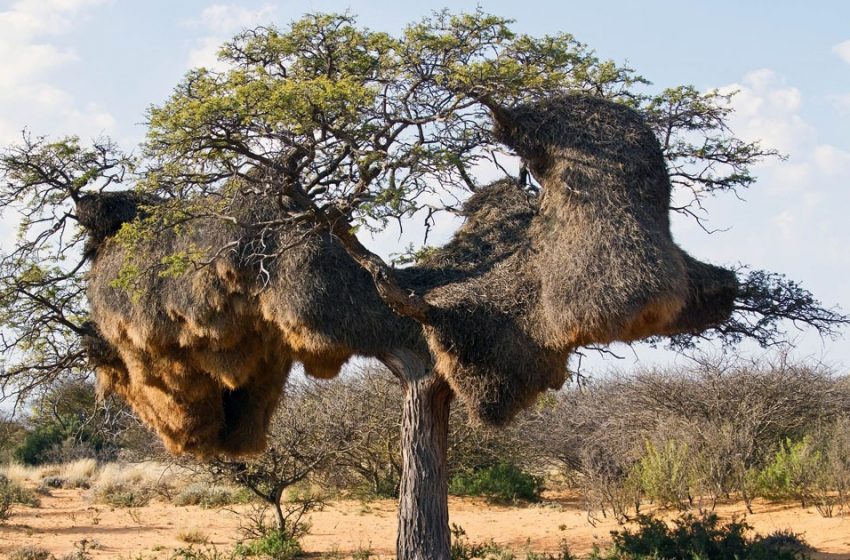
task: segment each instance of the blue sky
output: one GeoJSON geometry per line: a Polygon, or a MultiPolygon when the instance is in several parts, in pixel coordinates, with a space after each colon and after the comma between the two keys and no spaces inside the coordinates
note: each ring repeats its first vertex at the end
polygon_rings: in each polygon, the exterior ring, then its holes
{"type": "MultiPolygon", "coordinates": [[[[478,4],[486,11],[516,19],[516,30],[535,34],[568,32],[595,49],[601,56],[629,64],[660,87],[690,82],[704,91],[715,87],[741,90],[735,102],[738,114],[732,123],[736,133],[748,139],[757,139],[790,155],[788,160],[771,162],[757,168],[758,182],[740,201],[730,197],[710,204],[712,227],[730,229],[708,237],[690,223],[676,220],[673,232],[682,246],[700,258],[718,263],[746,262],[760,268],[785,272],[802,282],[824,301],[850,310],[850,189],[850,2],[747,1],[683,2],[664,1],[454,2],[452,10],[473,10],[478,4]]],[[[242,27],[271,22],[282,25],[308,11],[348,11],[359,16],[361,24],[391,32],[445,4],[419,1],[414,8],[401,2],[354,2],[320,1],[214,3],[201,1],[20,0],[0,2],[0,144],[12,142],[26,125],[36,134],[80,134],[83,138],[106,133],[131,148],[144,134],[144,111],[149,104],[161,101],[190,66],[213,63],[216,46],[242,27]]],[[[800,335],[798,353],[850,366],[850,350],[846,338],[823,342],[810,335],[800,335]]],[[[383,253],[389,252],[396,236],[388,234],[375,242],[383,253]]],[[[641,351],[646,360],[670,357],[641,351]]],[[[445,223],[441,235],[449,235],[451,224],[445,223]]]]}

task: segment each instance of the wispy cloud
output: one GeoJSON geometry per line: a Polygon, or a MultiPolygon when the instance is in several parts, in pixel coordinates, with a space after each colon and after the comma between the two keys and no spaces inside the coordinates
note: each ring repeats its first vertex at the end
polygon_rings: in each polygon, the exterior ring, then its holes
{"type": "Polygon", "coordinates": [[[836,54],[844,61],[850,64],[850,40],[845,41],[835,45],[832,50],[836,54]]]}
{"type": "MultiPolygon", "coordinates": [[[[732,101],[735,112],[731,125],[735,133],[748,140],[757,140],[768,146],[777,148],[789,156],[786,161],[773,160],[765,162],[754,170],[758,178],[757,184],[743,196],[749,201],[739,216],[726,215],[735,228],[736,244],[717,248],[722,254],[720,260],[733,260],[736,254],[762,266],[787,272],[804,280],[808,277],[818,277],[817,270],[830,270],[848,273],[846,260],[836,259],[833,248],[850,236],[850,226],[844,216],[844,210],[850,202],[850,192],[845,187],[850,181],[850,145],[836,145],[823,142],[815,128],[804,118],[806,101],[799,88],[787,83],[783,76],[770,69],[761,69],[749,73],[738,82],[722,87],[723,91],[740,90],[732,101]],[[752,215],[754,208],[760,216],[770,216],[768,222],[740,219],[752,215]],[[777,243],[781,243],[782,251],[777,251],[777,243]]],[[[850,292],[843,281],[825,279],[819,276],[818,281],[826,290],[823,296],[828,300],[848,301],[850,292]]]]}
{"type": "Polygon", "coordinates": [[[223,65],[218,59],[217,53],[222,43],[241,30],[270,22],[278,9],[272,5],[265,5],[256,10],[249,10],[234,4],[214,4],[205,8],[198,18],[187,22],[188,26],[202,28],[206,34],[195,41],[188,55],[187,64],[190,68],[201,67],[218,70],[223,70],[223,65]]]}
{"type": "Polygon", "coordinates": [[[63,133],[74,132],[84,136],[107,132],[115,125],[112,116],[92,104],[81,105],[69,94],[52,80],[52,75],[59,67],[76,62],[78,58],[74,50],[57,46],[52,40],[71,31],[75,20],[83,10],[106,2],[106,0],[19,0],[0,13],[0,88],[0,142],[7,143],[16,139],[25,125],[37,133],[63,133]]]}
{"type": "Polygon", "coordinates": [[[719,89],[723,92],[738,91],[731,101],[735,109],[732,125],[735,133],[750,141],[760,141],[763,145],[785,152],[791,152],[814,137],[815,131],[801,116],[802,94],[798,88],[788,85],[784,78],[771,69],[759,69],[746,74],[740,83],[733,83],[719,89]]]}

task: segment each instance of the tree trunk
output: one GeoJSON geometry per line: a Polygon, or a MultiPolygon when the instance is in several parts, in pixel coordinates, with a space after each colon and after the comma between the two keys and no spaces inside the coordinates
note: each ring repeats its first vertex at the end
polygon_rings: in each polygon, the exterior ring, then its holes
{"type": "Polygon", "coordinates": [[[385,361],[404,384],[404,396],[401,441],[402,467],[399,495],[399,513],[397,541],[397,559],[402,560],[450,560],[450,534],[448,522],[447,443],[449,410],[452,393],[447,383],[433,374],[429,362],[409,353],[395,353],[385,361]]]}
{"type": "Polygon", "coordinates": [[[284,517],[281,504],[283,489],[275,489],[273,492],[273,503],[279,530],[282,532],[286,532],[287,530],[285,517],[284,517]]]}

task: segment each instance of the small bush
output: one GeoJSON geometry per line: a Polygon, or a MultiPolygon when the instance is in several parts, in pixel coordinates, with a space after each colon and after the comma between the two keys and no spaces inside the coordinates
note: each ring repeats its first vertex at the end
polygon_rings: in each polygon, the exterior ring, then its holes
{"type": "Polygon", "coordinates": [[[692,473],[690,465],[693,459],[689,454],[688,446],[670,439],[661,447],[657,447],[650,442],[645,443],[645,453],[636,466],[636,474],[641,489],[646,497],[662,507],[672,507],[683,509],[686,501],[690,499],[689,492],[692,480],[692,473]]]}
{"type": "Polygon", "coordinates": [[[141,507],[147,505],[153,497],[153,492],[152,488],[145,486],[122,481],[110,481],[110,482],[98,485],[95,494],[95,498],[99,502],[118,507],[141,507]]]}
{"type": "MultiPolygon", "coordinates": [[[[670,559],[703,560],[797,560],[808,558],[800,547],[792,547],[783,539],[756,536],[753,540],[747,537],[747,532],[751,529],[747,524],[734,520],[724,525],[720,524],[718,517],[712,513],[704,513],[699,517],[688,514],[676,520],[673,527],[669,527],[664,521],[645,515],[638,517],[638,527],[634,530],[612,531],[613,547],[606,553],[594,552],[592,560],[641,560],[670,559]]],[[[794,536],[798,544],[803,542],[794,536]]]]}
{"type": "Polygon", "coordinates": [[[172,500],[175,505],[182,506],[198,505],[207,508],[224,506],[232,504],[246,503],[253,498],[248,491],[240,489],[235,489],[225,486],[205,484],[206,483],[192,483],[184,489],[177,495],[172,500]]]}
{"type": "Polygon", "coordinates": [[[531,552],[527,552],[525,560],[578,560],[578,558],[572,554],[566,541],[567,540],[562,540],[560,544],[560,550],[555,554],[540,554],[531,552]]]}
{"type": "Polygon", "coordinates": [[[287,560],[299,557],[302,553],[302,549],[299,542],[285,531],[275,530],[271,530],[264,535],[258,538],[239,544],[236,548],[236,553],[249,557],[261,557],[270,558],[276,560],[287,560]]]}
{"type": "Polygon", "coordinates": [[[15,459],[28,465],[35,465],[45,462],[46,454],[55,446],[60,445],[67,435],[66,430],[55,424],[48,424],[50,425],[39,426],[34,430],[26,435],[20,446],[15,449],[14,453],[15,459]]]}
{"type": "Polygon", "coordinates": [[[8,511],[12,504],[20,504],[32,507],[37,507],[41,504],[38,496],[32,491],[24,487],[19,483],[0,475],[0,508],[5,509],[7,514],[5,518],[8,518],[8,511]]]}
{"type": "Polygon", "coordinates": [[[10,552],[7,557],[10,560],[49,560],[54,557],[48,550],[34,545],[28,545],[16,549],[10,552]]]}
{"type": "Polygon", "coordinates": [[[200,544],[205,545],[209,543],[209,537],[204,533],[198,529],[193,529],[191,530],[182,531],[177,534],[178,539],[188,544],[200,544]]]}
{"type": "Polygon", "coordinates": [[[481,558],[490,558],[508,559],[513,557],[510,553],[492,541],[484,543],[470,543],[463,528],[456,524],[451,524],[451,534],[452,538],[450,554],[451,560],[471,560],[481,558]]]}
{"type": "Polygon", "coordinates": [[[780,531],[776,531],[764,537],[757,537],[754,541],[754,546],[765,549],[769,551],[774,550],[797,552],[801,557],[805,557],[805,554],[813,550],[812,548],[805,540],[802,536],[789,530],[784,530],[780,531]]]}
{"type": "Polygon", "coordinates": [[[97,501],[120,507],[137,507],[144,506],[170,483],[167,467],[154,463],[144,463],[133,465],[108,464],[100,472],[93,486],[93,497],[97,501]]]}
{"type": "Polygon", "coordinates": [[[1,491],[0,492],[0,523],[2,523],[9,519],[11,515],[12,506],[12,502],[11,498],[12,497],[1,491]]]}
{"type": "Polygon", "coordinates": [[[451,480],[449,484],[449,492],[454,495],[465,496],[481,496],[500,501],[509,501],[524,500],[534,502],[539,501],[543,485],[542,478],[527,473],[513,464],[503,462],[492,466],[486,467],[467,473],[457,473],[451,480]]]}
{"type": "Polygon", "coordinates": [[[802,506],[806,507],[821,470],[822,457],[821,452],[815,448],[810,437],[806,436],[801,440],[796,442],[788,440],[781,444],[772,461],[767,464],[760,472],[758,476],[758,488],[761,495],[770,499],[795,499],[800,501],[802,506]]]}

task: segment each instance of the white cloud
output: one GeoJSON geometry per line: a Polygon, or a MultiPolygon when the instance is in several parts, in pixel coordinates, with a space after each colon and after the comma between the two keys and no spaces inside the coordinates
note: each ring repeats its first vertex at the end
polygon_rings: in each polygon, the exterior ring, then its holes
{"type": "Polygon", "coordinates": [[[734,114],[731,125],[734,132],[748,140],[759,140],[788,154],[788,160],[771,159],[758,165],[752,170],[758,180],[751,188],[741,193],[747,202],[743,204],[733,199],[720,199],[710,202],[711,227],[731,229],[708,239],[696,233],[694,227],[682,227],[680,219],[674,219],[674,231],[681,235],[685,247],[694,250],[694,254],[715,262],[746,262],[756,267],[783,272],[800,281],[826,302],[850,307],[850,286],[844,280],[850,273],[850,259],[843,248],[850,237],[850,222],[846,219],[845,210],[850,203],[850,143],[829,144],[818,138],[818,130],[804,118],[807,108],[807,99],[799,89],[772,70],[763,69],[749,73],[736,83],[722,87],[723,91],[740,90],[740,94],[733,98],[734,114]]]}
{"type": "Polygon", "coordinates": [[[833,46],[833,52],[839,56],[844,62],[850,63],[850,39],[833,46]]]}
{"type": "Polygon", "coordinates": [[[193,68],[205,67],[209,69],[221,71],[226,68],[218,59],[218,52],[223,40],[215,36],[206,36],[195,41],[195,45],[190,51],[188,57],[188,67],[193,68]]]}
{"type": "Polygon", "coordinates": [[[77,55],[70,49],[62,48],[50,42],[50,38],[59,36],[70,31],[79,12],[87,8],[105,3],[105,0],[19,0],[0,13],[0,75],[3,79],[0,83],[0,144],[17,140],[23,127],[28,127],[38,134],[57,134],[74,133],[93,136],[113,129],[114,120],[110,115],[92,104],[81,106],[65,91],[50,79],[57,68],[77,61],[77,55]]]}
{"type": "Polygon", "coordinates": [[[833,177],[846,174],[850,175],[850,151],[846,151],[831,145],[819,145],[814,147],[811,153],[812,160],[820,172],[827,176],[833,177]]]}
{"type": "Polygon", "coordinates": [[[274,6],[266,5],[256,10],[248,10],[233,4],[214,4],[205,8],[198,19],[188,22],[189,26],[202,28],[207,34],[195,40],[188,56],[187,64],[190,68],[201,67],[217,70],[222,70],[226,67],[218,60],[217,54],[221,44],[243,29],[269,23],[278,9],[274,6]]]}
{"type": "Polygon", "coordinates": [[[786,84],[784,79],[771,69],[759,69],[745,75],[741,83],[735,83],[719,88],[724,93],[737,91],[731,102],[735,110],[731,125],[736,134],[749,141],[759,141],[764,146],[774,148],[784,152],[790,152],[814,138],[815,132],[814,128],[805,122],[799,114],[803,101],[800,90],[786,84]]]}
{"type": "Polygon", "coordinates": [[[266,5],[257,10],[247,10],[236,5],[213,4],[202,11],[199,23],[209,31],[216,34],[226,34],[268,22],[274,15],[277,8],[271,5],[266,5]]]}

